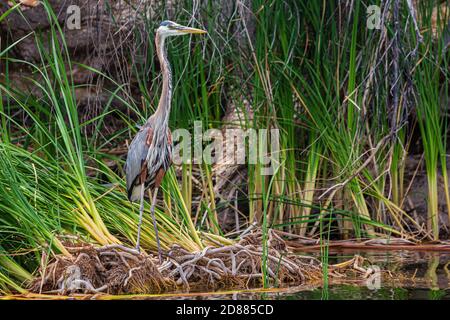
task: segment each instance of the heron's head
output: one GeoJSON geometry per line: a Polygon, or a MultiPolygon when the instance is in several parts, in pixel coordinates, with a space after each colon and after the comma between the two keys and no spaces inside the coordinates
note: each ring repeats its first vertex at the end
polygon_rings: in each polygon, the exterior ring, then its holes
{"type": "Polygon", "coordinates": [[[202,34],[207,33],[205,30],[199,29],[183,26],[172,21],[166,20],[162,22],[156,32],[163,36],[174,36],[190,34],[202,34]]]}

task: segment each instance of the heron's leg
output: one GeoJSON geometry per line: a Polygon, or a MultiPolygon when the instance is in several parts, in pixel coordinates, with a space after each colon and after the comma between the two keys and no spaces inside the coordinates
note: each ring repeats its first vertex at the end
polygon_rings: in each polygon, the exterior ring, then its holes
{"type": "Polygon", "coordinates": [[[155,216],[155,205],[159,187],[156,187],[154,191],[151,207],[151,215],[152,217],[155,234],[156,241],[158,250],[158,254],[160,263],[162,263],[162,254],[159,236],[158,229],[155,216]]]}
{"type": "Polygon", "coordinates": [[[140,252],[140,243],[141,227],[143,218],[144,204],[144,196],[145,186],[143,183],[141,186],[140,199],[140,203],[139,218],[137,235],[136,248],[137,251],[140,252]]]}

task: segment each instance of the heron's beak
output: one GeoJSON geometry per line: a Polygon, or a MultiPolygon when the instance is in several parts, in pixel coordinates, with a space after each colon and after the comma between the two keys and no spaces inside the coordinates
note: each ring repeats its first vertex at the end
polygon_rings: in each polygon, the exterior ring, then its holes
{"type": "Polygon", "coordinates": [[[200,29],[188,27],[182,26],[181,26],[177,28],[177,32],[178,31],[182,33],[195,34],[203,34],[207,33],[207,31],[200,29]]]}

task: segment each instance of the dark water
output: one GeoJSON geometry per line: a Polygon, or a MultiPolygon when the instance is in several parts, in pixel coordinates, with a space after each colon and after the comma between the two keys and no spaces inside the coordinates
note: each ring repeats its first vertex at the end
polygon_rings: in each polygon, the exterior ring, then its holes
{"type": "Polygon", "coordinates": [[[450,289],[426,288],[420,288],[408,287],[404,288],[400,287],[382,287],[377,290],[370,290],[366,287],[349,285],[335,285],[325,289],[318,289],[311,291],[305,291],[278,297],[282,299],[309,300],[325,299],[334,300],[439,300],[441,299],[450,300],[450,289]]]}
{"type": "MultiPolygon", "coordinates": [[[[356,252],[369,260],[372,265],[379,266],[381,270],[390,271],[393,276],[381,279],[379,288],[368,287],[366,283],[355,285],[342,284],[336,285],[331,285],[327,288],[318,288],[311,291],[305,291],[285,297],[295,299],[332,299],[336,300],[343,299],[406,300],[424,299],[429,300],[441,299],[450,300],[450,253],[398,251],[384,252],[356,252]]],[[[330,254],[330,264],[339,262],[351,258],[355,252],[330,254]]]]}
{"type": "Polygon", "coordinates": [[[424,299],[428,300],[441,299],[450,300],[450,253],[430,253],[405,251],[387,252],[351,252],[330,253],[328,263],[333,264],[348,260],[358,254],[368,259],[372,266],[379,267],[386,276],[390,270],[392,276],[383,277],[378,284],[370,283],[368,286],[366,281],[358,281],[354,283],[331,283],[326,285],[308,287],[302,286],[280,289],[275,292],[247,291],[237,291],[209,293],[183,295],[171,298],[179,299],[270,299],[297,300],[315,300],[319,299],[342,300],[368,299],[379,300],[407,300],[424,299]]]}

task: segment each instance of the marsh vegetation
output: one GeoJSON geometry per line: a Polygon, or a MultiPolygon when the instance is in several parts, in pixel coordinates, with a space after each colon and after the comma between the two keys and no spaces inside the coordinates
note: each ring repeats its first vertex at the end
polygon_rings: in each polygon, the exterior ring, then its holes
{"type": "MultiPolygon", "coordinates": [[[[49,278],[48,270],[57,270],[56,261],[72,265],[85,259],[111,265],[122,263],[116,274],[126,286],[132,278],[129,271],[142,261],[122,249],[135,246],[139,206],[127,200],[123,169],[129,142],[157,105],[162,84],[153,44],[154,30],[165,18],[208,30],[206,38],[175,38],[168,47],[174,75],[174,92],[169,126],[194,132],[194,122],[201,121],[202,129],[218,128],[227,142],[226,129],[279,129],[278,168],[270,175],[261,174],[264,164],[188,162],[172,166],[162,182],[162,192],[155,209],[163,252],[185,259],[173,259],[167,269],[156,271],[151,254],[157,248],[147,203],[140,242],[150,260],[143,262],[141,271],[170,276],[169,282],[142,277],[134,281],[135,292],[147,292],[152,288],[195,283],[200,278],[218,279],[215,274],[223,271],[219,282],[222,287],[234,284],[266,287],[284,286],[284,282],[302,283],[305,277],[326,282],[335,270],[328,258],[329,244],[336,240],[350,240],[362,246],[373,240],[379,245],[425,245],[431,242],[448,249],[450,221],[450,193],[448,169],[449,64],[449,1],[374,0],[370,1],[203,1],[181,0],[168,3],[148,1],[73,1],[80,9],[80,28],[70,29],[66,22],[73,14],[61,1],[42,0],[36,7],[26,7],[17,0],[0,3],[0,294],[27,294],[31,288],[38,292],[60,290],[67,279],[49,278]],[[321,257],[293,256],[292,250],[300,244],[320,246],[321,257]],[[188,260],[192,269],[177,267],[188,260]],[[108,259],[101,258],[101,251],[111,253],[108,259]],[[72,251],[75,246],[85,246],[84,251],[72,251]],[[237,280],[237,270],[242,270],[244,278],[237,280]],[[228,257],[223,256],[219,248],[227,248],[228,257]],[[372,4],[381,10],[367,11],[372,4]]],[[[106,278],[91,278],[94,290],[104,286],[106,278]]],[[[270,139],[265,149],[271,151],[270,139]]]]}

